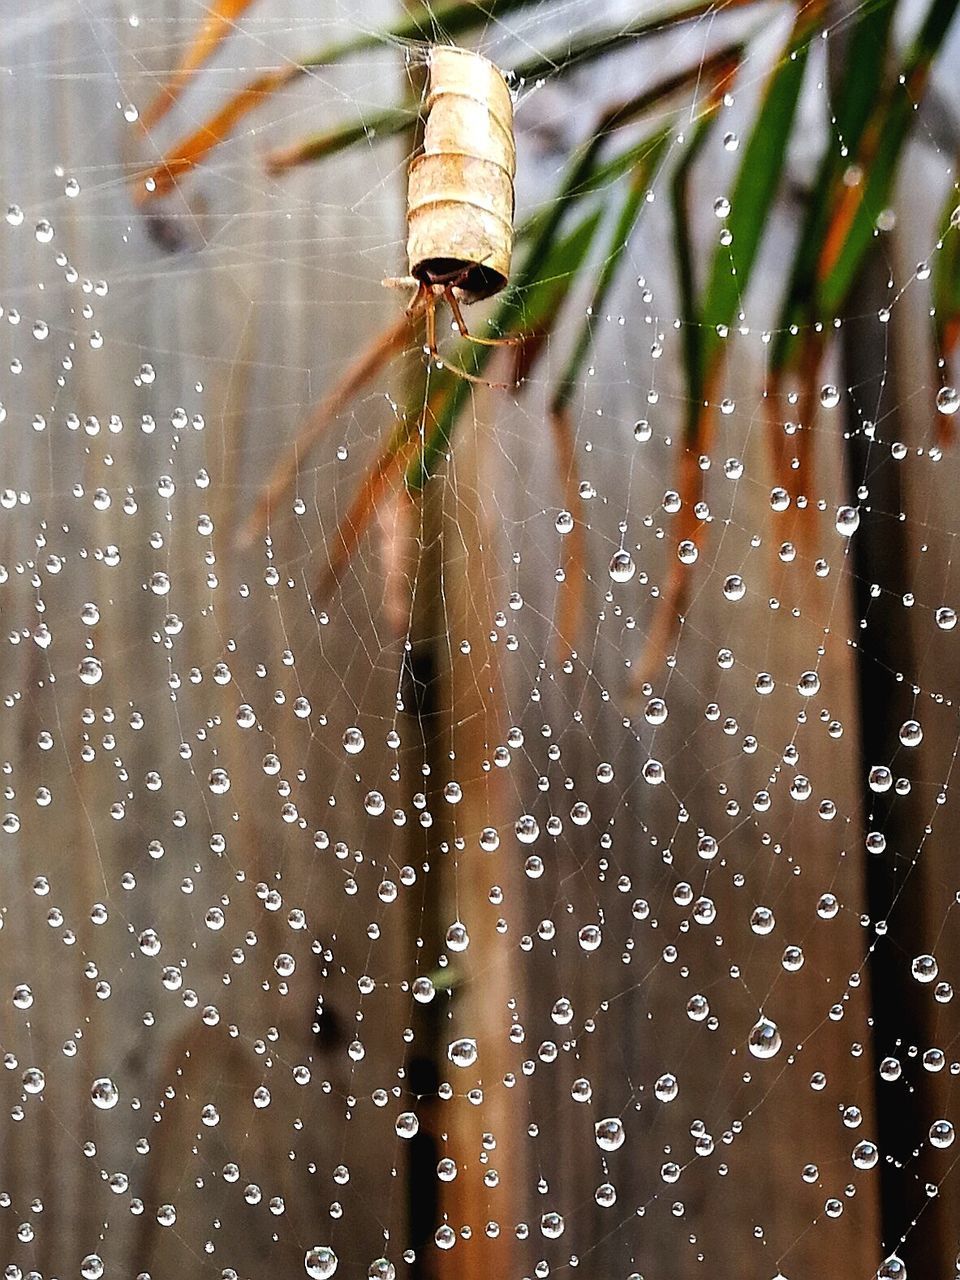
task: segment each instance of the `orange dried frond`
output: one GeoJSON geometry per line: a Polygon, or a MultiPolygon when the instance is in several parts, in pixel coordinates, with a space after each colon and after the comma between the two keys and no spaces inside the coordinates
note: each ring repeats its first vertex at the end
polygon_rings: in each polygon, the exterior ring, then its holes
{"type": "MultiPolygon", "coordinates": [[[[689,592],[692,566],[684,564],[675,553],[667,571],[666,582],[655,606],[644,648],[629,684],[630,696],[639,697],[644,684],[653,679],[675,640],[689,592]]],[[[708,395],[698,414],[695,426],[681,456],[676,487],[682,501],[676,532],[677,545],[686,540],[699,547],[703,528],[694,509],[703,492],[703,473],[699,464],[700,455],[709,452],[714,432],[713,409],[708,395]]],[[[717,362],[710,381],[714,385],[719,367],[717,362]]]]}
{"type": "Polygon", "coordinates": [[[220,44],[231,34],[239,18],[256,0],[214,0],[198,33],[188,48],[179,64],[141,115],[140,121],[144,129],[148,130],[157,124],[169,111],[181,95],[198,69],[213,55],[220,44]]]}
{"type": "Polygon", "coordinates": [[[360,486],[345,515],[338,525],[327,547],[328,563],[318,582],[314,595],[322,599],[329,594],[342,575],[368,527],[372,521],[390,484],[401,479],[420,444],[415,422],[407,422],[392,433],[390,438],[362,479],[360,486]]]}
{"type": "Polygon", "coordinates": [[[823,280],[829,276],[838,259],[863,197],[862,184],[842,187],[831,216],[824,238],[817,269],[818,280],[823,280]]]}
{"type": "Polygon", "coordinates": [[[263,100],[285,86],[302,73],[300,66],[292,66],[281,70],[266,73],[247,85],[193,133],[175,143],[154,167],[138,176],[135,198],[139,205],[171,192],[181,176],[196,167],[207,153],[226,139],[242,118],[261,104],[263,100]]]}
{"type": "Polygon", "coordinates": [[[404,314],[385,331],[378,334],[357,358],[334,387],[318,404],[278,463],[264,488],[253,512],[241,533],[241,542],[247,546],[264,529],[271,514],[298,475],[304,459],[339,412],[350,402],[363,386],[404,349],[409,339],[409,318],[404,314]]]}
{"type": "Polygon", "coordinates": [[[316,139],[312,138],[283,147],[277,148],[269,152],[264,161],[265,172],[271,177],[275,177],[293,168],[314,162],[326,154],[326,149],[322,144],[318,145],[316,139]]]}
{"type": "Polygon", "coordinates": [[[834,202],[828,223],[822,238],[822,246],[817,265],[817,280],[821,282],[828,279],[837,263],[865,194],[868,173],[880,141],[880,136],[875,125],[865,133],[860,147],[859,174],[851,185],[844,183],[832,198],[834,202]]]}

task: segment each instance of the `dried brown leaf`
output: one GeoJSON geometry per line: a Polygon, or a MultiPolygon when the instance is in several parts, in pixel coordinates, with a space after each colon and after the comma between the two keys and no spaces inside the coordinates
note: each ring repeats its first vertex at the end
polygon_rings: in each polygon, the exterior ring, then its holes
{"type": "Polygon", "coordinates": [[[265,99],[285,86],[302,73],[302,67],[292,66],[281,70],[266,73],[253,81],[231,99],[216,113],[191,134],[179,140],[165,153],[157,164],[137,175],[134,198],[138,204],[143,205],[168,193],[174,188],[181,176],[196,167],[206,154],[226,138],[241,119],[259,106],[265,99]]]}
{"type": "Polygon", "coordinates": [[[140,116],[140,122],[145,130],[151,129],[166,115],[182,94],[198,69],[213,55],[219,46],[234,30],[237,20],[256,0],[214,0],[198,33],[186,51],[181,61],[140,116]]]}
{"type": "Polygon", "coordinates": [[[333,388],[317,405],[277,464],[239,538],[241,545],[249,545],[265,528],[272,513],[285,493],[297,478],[304,459],[320,438],[330,423],[368,381],[404,349],[409,339],[410,327],[408,316],[404,313],[394,324],[374,338],[349,367],[333,388]]]}
{"type": "Polygon", "coordinates": [[[342,575],[368,527],[377,513],[381,502],[391,483],[402,479],[402,475],[419,445],[419,437],[414,424],[408,423],[401,429],[393,433],[363,477],[359,487],[345,515],[338,525],[327,548],[328,563],[317,583],[314,593],[315,598],[323,599],[329,595],[342,575]]]}

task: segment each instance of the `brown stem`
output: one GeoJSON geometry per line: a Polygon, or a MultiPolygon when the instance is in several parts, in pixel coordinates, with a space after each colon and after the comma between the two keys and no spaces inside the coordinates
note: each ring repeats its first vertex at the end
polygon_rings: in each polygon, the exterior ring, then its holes
{"type": "Polygon", "coordinates": [[[315,597],[324,598],[330,593],[342,574],[376,512],[391,481],[402,475],[419,445],[419,434],[406,425],[400,439],[392,438],[366,473],[346,513],[333,534],[332,545],[327,548],[328,562],[315,588],[315,597]]]}
{"type": "Polygon", "coordinates": [[[386,330],[378,334],[348,368],[340,380],[318,404],[279,461],[263,489],[252,514],[242,529],[239,538],[240,545],[249,545],[266,527],[270,517],[280,500],[298,476],[303,460],[321,437],[330,423],[360,390],[368,382],[398,354],[405,348],[409,340],[409,317],[405,314],[386,330]]]}

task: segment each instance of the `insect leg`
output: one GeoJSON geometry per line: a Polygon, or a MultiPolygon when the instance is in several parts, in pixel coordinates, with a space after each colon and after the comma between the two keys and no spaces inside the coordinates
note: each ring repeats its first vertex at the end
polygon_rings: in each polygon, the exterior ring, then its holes
{"type": "Polygon", "coordinates": [[[477,344],[489,346],[515,345],[523,340],[522,335],[513,335],[495,338],[485,338],[472,335],[468,329],[460,306],[453,291],[454,285],[449,285],[445,287],[443,295],[450,307],[457,328],[461,337],[477,344]]]}
{"type": "MultiPolygon", "coordinates": [[[[425,316],[425,336],[424,349],[429,358],[448,369],[457,376],[476,384],[503,389],[510,389],[517,384],[495,383],[473,374],[442,358],[438,350],[436,332],[436,308],[439,301],[445,297],[450,301],[448,290],[449,286],[444,287],[422,284],[408,309],[408,314],[413,314],[422,308],[425,316]]],[[[458,325],[463,321],[461,315],[458,325]]]]}
{"type": "Polygon", "coordinates": [[[425,348],[430,357],[435,360],[439,359],[436,340],[436,304],[437,300],[432,288],[422,285],[425,314],[425,348]]]}

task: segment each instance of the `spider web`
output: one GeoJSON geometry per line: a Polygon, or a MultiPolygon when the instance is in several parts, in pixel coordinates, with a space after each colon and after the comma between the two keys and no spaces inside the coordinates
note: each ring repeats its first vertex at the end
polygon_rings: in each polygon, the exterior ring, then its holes
{"type": "MultiPolygon", "coordinates": [[[[0,597],[5,623],[0,1035],[4,1057],[0,1239],[7,1276],[338,1275],[380,1278],[580,1273],[615,1277],[951,1275],[957,1253],[954,776],[957,747],[954,378],[936,357],[929,266],[944,249],[937,217],[956,179],[956,32],[917,111],[903,173],[849,316],[830,333],[807,417],[802,386],[773,378],[769,353],[803,201],[823,148],[844,147],[831,118],[829,51],[845,25],[826,22],[814,41],[780,197],[726,346],[693,541],[684,538],[679,477],[689,407],[669,184],[708,87],[652,113],[671,133],[573,387],[573,451],[586,563],[571,568],[569,507],[549,407],[605,259],[597,248],[519,390],[472,387],[438,472],[414,498],[396,474],[335,588],[323,586],[340,526],[379,447],[408,415],[425,431],[442,370],[427,367],[415,332],[298,460],[296,481],[253,539],[243,536],[264,483],[318,400],[403,306],[379,281],[402,271],[405,142],[375,135],[320,164],[269,177],[268,152],[402,101],[423,49],[386,38],[267,99],[165,199],[135,206],[136,177],[254,75],[398,19],[392,6],[260,0],[155,131],[136,122],[209,11],[194,1],[45,0],[11,15],[3,34],[0,597]],[[652,643],[678,557],[687,563],[682,618],[660,651],[652,643]],[[571,572],[584,584],[573,637],[558,625],[571,572]]],[[[691,180],[696,271],[716,246],[763,86],[789,35],[792,14],[776,6],[707,16],[592,62],[516,84],[518,224],[543,204],[608,105],[740,38],[739,69],[691,180]]],[[[541,2],[483,26],[474,45],[505,68],[646,15],[645,7],[541,2]]],[[[902,51],[922,16],[908,4],[895,43],[902,51]]]]}

